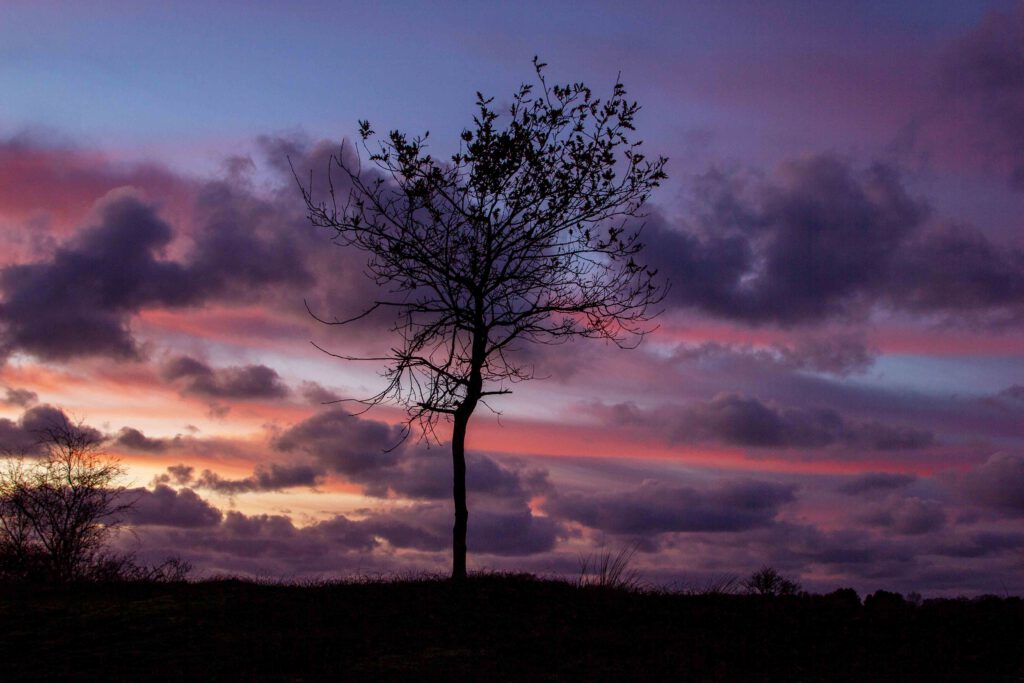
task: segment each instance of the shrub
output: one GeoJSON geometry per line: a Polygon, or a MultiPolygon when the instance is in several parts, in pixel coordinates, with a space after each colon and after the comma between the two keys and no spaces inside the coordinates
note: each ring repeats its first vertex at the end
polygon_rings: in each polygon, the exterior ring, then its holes
{"type": "Polygon", "coordinates": [[[782,575],[772,567],[764,566],[743,582],[743,586],[748,593],[769,596],[794,595],[800,591],[801,587],[799,583],[782,575]]]}

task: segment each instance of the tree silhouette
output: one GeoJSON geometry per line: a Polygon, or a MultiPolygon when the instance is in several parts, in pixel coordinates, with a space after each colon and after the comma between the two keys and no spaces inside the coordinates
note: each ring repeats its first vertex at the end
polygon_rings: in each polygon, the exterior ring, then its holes
{"type": "Polygon", "coordinates": [[[388,355],[372,357],[334,356],[385,363],[386,386],[376,395],[359,401],[368,408],[389,401],[408,409],[407,427],[418,422],[426,435],[435,437],[438,420],[450,420],[454,483],[453,579],[465,578],[467,529],[465,441],[468,422],[478,405],[489,397],[511,393],[510,384],[534,377],[533,367],[516,358],[517,343],[555,344],[576,337],[600,337],[623,347],[634,347],[647,331],[665,290],[653,281],[655,273],[638,262],[641,229],[634,221],[652,190],[665,178],[665,157],[649,161],[640,151],[641,141],[630,141],[639,104],[627,100],[625,88],[618,79],[609,98],[601,101],[585,84],[548,85],[542,64],[535,58],[536,85],[522,84],[503,115],[479,92],[472,126],[462,132],[458,152],[443,161],[427,153],[428,133],[414,138],[396,130],[379,139],[367,121],[358,122],[363,149],[371,164],[364,170],[359,153],[348,154],[344,146],[329,162],[327,198],[316,198],[311,174],[307,185],[297,178],[312,224],[333,230],[335,242],[367,253],[367,273],[387,293],[349,319],[317,320],[338,325],[350,324],[381,308],[395,313],[394,333],[398,341],[388,355]],[[337,189],[334,175],[340,172],[345,188],[337,189]]]}
{"type": "Polygon", "coordinates": [[[9,460],[0,475],[0,556],[3,562],[3,573],[32,576],[42,575],[53,580],[63,582],[84,578],[103,560],[102,553],[106,539],[131,503],[123,498],[124,488],[116,484],[124,470],[119,464],[101,453],[102,436],[88,427],[62,422],[38,430],[39,445],[43,450],[43,457],[31,463],[20,457],[9,460]]]}
{"type": "Polygon", "coordinates": [[[766,596],[789,595],[797,594],[802,588],[799,583],[782,575],[775,569],[769,566],[764,566],[745,580],[742,584],[748,593],[766,596]]]}

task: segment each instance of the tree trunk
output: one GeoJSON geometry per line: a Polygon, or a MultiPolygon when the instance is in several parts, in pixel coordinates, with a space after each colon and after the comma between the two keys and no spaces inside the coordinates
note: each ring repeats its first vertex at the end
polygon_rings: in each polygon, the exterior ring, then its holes
{"type": "Polygon", "coordinates": [[[469,416],[460,410],[455,413],[452,442],[453,476],[453,495],[455,515],[455,521],[453,529],[453,546],[452,579],[456,581],[462,581],[466,579],[467,534],[468,510],[466,499],[466,478],[465,439],[469,416]]]}
{"type": "MultiPolygon", "coordinates": [[[[468,509],[466,498],[466,473],[465,442],[468,422],[482,396],[482,370],[486,355],[485,351],[487,334],[479,314],[472,344],[472,361],[465,396],[455,412],[452,438],[454,521],[452,550],[453,554],[452,579],[457,582],[464,582],[467,576],[466,570],[468,509]]],[[[477,311],[481,310],[483,305],[478,296],[477,311]]]]}

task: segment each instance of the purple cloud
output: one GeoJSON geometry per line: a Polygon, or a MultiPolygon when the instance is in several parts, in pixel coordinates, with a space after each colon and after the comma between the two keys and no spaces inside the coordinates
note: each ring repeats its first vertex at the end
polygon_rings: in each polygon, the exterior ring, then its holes
{"type": "Polygon", "coordinates": [[[48,259],[8,266],[0,270],[0,286],[5,294],[0,309],[5,351],[25,350],[44,359],[65,360],[77,356],[100,355],[137,359],[141,352],[129,328],[130,318],[144,308],[184,308],[215,300],[242,301],[264,296],[264,289],[279,285],[307,285],[312,281],[295,240],[285,231],[267,223],[272,207],[215,182],[201,192],[196,202],[201,224],[193,239],[194,247],[181,261],[163,257],[177,236],[170,224],[159,217],[156,207],[126,189],[112,192],[96,205],[96,222],[53,251],[48,259]]]}
{"type": "Polygon", "coordinates": [[[729,481],[711,489],[701,490],[689,487],[673,487],[645,481],[638,489],[618,493],[566,491],[554,494],[547,505],[549,512],[556,517],[580,523],[597,530],[618,534],[650,535],[671,532],[692,532],[697,531],[734,532],[772,524],[781,505],[795,500],[794,486],[760,481],[729,481]]]}
{"type": "Polygon", "coordinates": [[[215,369],[203,362],[189,356],[180,356],[170,360],[162,366],[161,374],[164,379],[172,382],[179,381],[184,393],[210,398],[251,399],[275,399],[287,397],[290,392],[276,371],[264,365],[239,366],[215,369]]]}
{"type": "Polygon", "coordinates": [[[187,488],[178,490],[162,485],[158,485],[153,489],[133,489],[126,492],[126,500],[132,501],[124,519],[128,524],[140,526],[151,525],[187,528],[206,528],[218,525],[222,519],[222,512],[202,499],[192,490],[187,488]]]}

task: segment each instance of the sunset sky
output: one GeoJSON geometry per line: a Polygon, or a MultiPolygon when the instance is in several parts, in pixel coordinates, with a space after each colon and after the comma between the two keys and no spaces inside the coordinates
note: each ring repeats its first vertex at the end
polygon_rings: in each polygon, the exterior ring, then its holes
{"type": "Polygon", "coordinates": [[[310,225],[289,165],[321,175],[329,156],[368,118],[377,130],[428,131],[436,155],[453,154],[479,91],[506,103],[540,56],[554,81],[583,81],[605,97],[618,75],[642,108],[635,125],[648,153],[668,156],[668,178],[650,202],[644,235],[648,263],[672,284],[658,330],[633,351],[590,340],[526,350],[540,377],[475,414],[469,430],[469,568],[574,575],[586,555],[637,545],[634,564],[651,583],[694,588],[770,564],[810,589],[915,590],[928,595],[1024,592],[1024,3],[917,1],[755,2],[175,2],[7,0],[0,16],[0,444],[31,453],[32,429],[65,415],[108,434],[107,451],[123,460],[138,501],[118,544],[149,561],[180,554],[202,575],[229,573],[275,578],[448,571],[452,507],[448,444],[398,440],[403,412],[386,406],[357,417],[332,399],[369,396],[381,388],[378,365],[345,363],[322,354],[386,352],[389,320],[377,317],[343,329],[318,325],[305,309],[347,318],[375,295],[359,254],[338,247],[310,225]]]}

